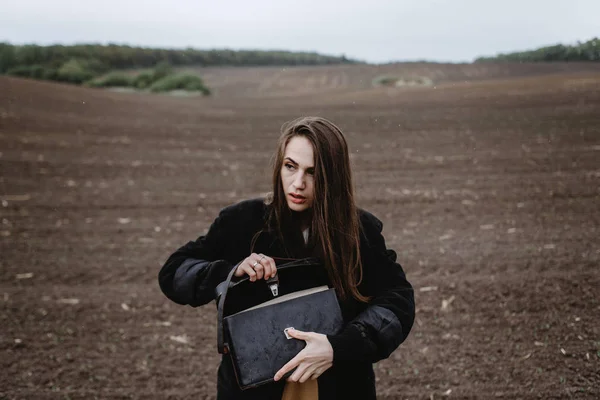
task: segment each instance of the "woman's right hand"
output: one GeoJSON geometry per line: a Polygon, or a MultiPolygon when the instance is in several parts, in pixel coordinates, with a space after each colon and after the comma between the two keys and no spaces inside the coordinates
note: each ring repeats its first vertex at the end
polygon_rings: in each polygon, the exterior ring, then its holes
{"type": "Polygon", "coordinates": [[[241,262],[238,266],[234,274],[237,277],[241,277],[244,275],[248,275],[251,282],[262,279],[266,280],[276,275],[277,271],[275,261],[270,257],[266,256],[262,254],[253,253],[241,262]]]}

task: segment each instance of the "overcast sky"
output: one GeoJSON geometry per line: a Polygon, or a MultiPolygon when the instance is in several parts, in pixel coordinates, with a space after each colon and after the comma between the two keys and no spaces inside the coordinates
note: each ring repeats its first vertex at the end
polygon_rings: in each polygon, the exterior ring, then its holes
{"type": "Polygon", "coordinates": [[[298,51],[315,51],[326,54],[341,55],[371,62],[381,62],[424,59],[442,61],[471,61],[478,56],[528,49],[556,43],[570,44],[600,36],[600,0],[369,0],[209,0],[75,0],[21,0],[3,2],[0,8],[0,40],[15,44],[32,43],[44,44],[103,43],[115,43],[153,47],[185,48],[278,49],[298,51]]]}

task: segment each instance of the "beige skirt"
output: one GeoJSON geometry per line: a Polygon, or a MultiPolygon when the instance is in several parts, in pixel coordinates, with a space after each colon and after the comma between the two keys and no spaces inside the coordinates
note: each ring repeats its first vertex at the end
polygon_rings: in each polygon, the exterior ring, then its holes
{"type": "Polygon", "coordinates": [[[318,381],[311,379],[303,383],[293,382],[286,382],[282,398],[282,400],[318,400],[318,381]]]}

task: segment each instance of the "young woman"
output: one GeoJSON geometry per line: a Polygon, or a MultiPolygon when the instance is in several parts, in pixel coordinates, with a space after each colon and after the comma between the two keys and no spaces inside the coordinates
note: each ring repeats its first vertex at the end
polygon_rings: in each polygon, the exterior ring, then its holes
{"type": "Polygon", "coordinates": [[[372,364],[387,357],[405,340],[413,325],[415,311],[413,290],[396,258],[396,253],[386,248],[381,221],[355,205],[347,143],[340,129],[327,119],[316,117],[303,117],[284,125],[275,155],[273,169],[273,191],[268,199],[247,200],[223,209],[206,234],[180,248],[169,257],[159,274],[160,287],[167,297],[178,304],[200,306],[215,299],[215,287],[225,279],[234,266],[238,265],[235,276],[249,275],[251,281],[271,278],[277,273],[274,258],[281,257],[292,258],[319,257],[323,265],[323,276],[336,291],[345,323],[343,330],[337,335],[325,335],[312,332],[291,331],[289,335],[306,342],[306,347],[276,374],[274,383],[243,391],[238,387],[229,357],[223,357],[218,374],[218,399],[375,399],[375,379],[372,364]],[[288,371],[294,371],[287,380],[281,379],[288,371]]]}

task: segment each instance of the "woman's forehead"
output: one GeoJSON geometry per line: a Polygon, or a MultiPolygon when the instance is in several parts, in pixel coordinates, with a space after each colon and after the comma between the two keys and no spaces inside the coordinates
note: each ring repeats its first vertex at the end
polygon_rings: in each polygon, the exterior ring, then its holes
{"type": "Polygon", "coordinates": [[[312,145],[310,141],[306,138],[302,136],[293,136],[290,140],[286,146],[284,154],[284,158],[289,158],[301,166],[308,168],[313,167],[314,161],[314,153],[312,145]]]}

